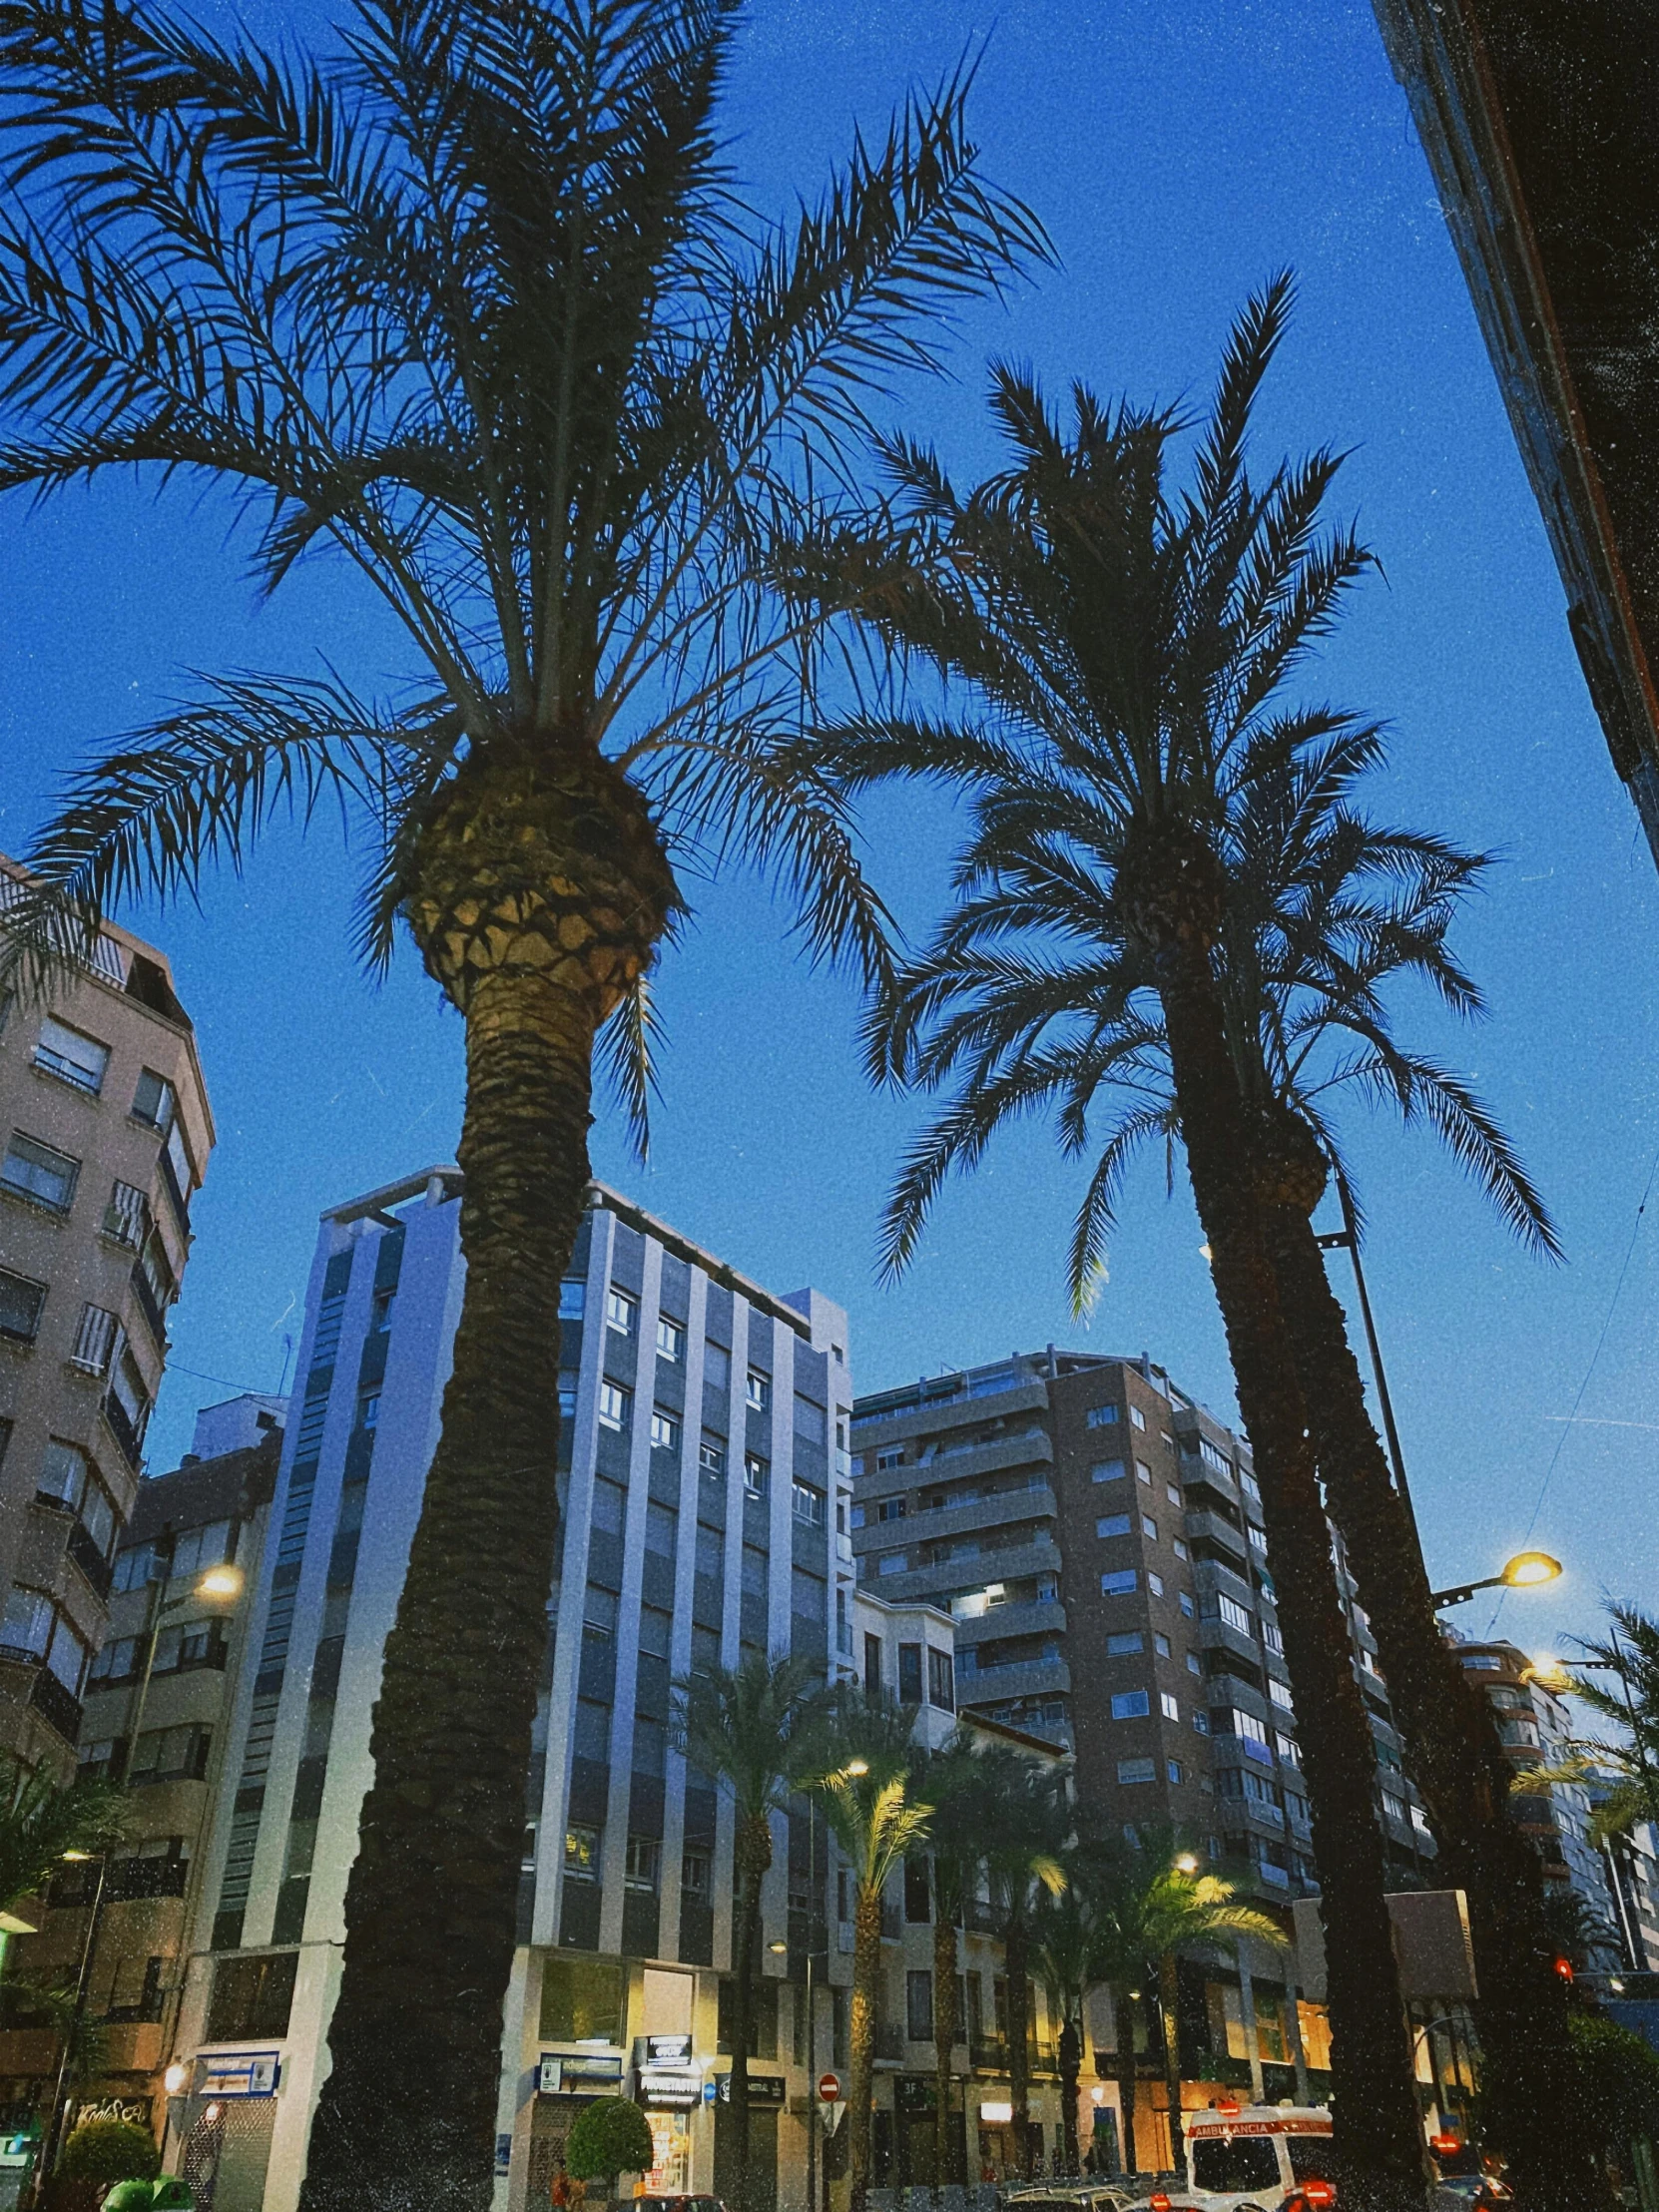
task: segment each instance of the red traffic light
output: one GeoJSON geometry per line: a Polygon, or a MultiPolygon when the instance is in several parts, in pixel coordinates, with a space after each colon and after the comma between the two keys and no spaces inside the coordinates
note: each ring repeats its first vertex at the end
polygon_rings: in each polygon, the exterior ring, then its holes
{"type": "Polygon", "coordinates": [[[1574,1969],[1570,1959],[1563,1955],[1557,1956],[1554,1962],[1554,1970],[1559,1977],[1568,1982],[1572,1981],[1574,1977],[1574,1969]]]}

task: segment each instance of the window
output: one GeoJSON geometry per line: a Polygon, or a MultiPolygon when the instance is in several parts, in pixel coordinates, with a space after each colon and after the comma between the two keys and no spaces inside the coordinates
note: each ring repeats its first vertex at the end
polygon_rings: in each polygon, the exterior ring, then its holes
{"type": "Polygon", "coordinates": [[[1180,1711],[1177,1698],[1170,1692],[1160,1692],[1160,1707],[1163,1717],[1178,1724],[1180,1719],[1180,1711]]]}
{"type": "Polygon", "coordinates": [[[1275,1678],[1269,1677],[1268,1685],[1270,1700],[1287,1712],[1294,1712],[1294,1700],[1289,1686],[1275,1678]]]}
{"type": "Polygon", "coordinates": [[[1167,1773],[1169,1784],[1180,1787],[1184,1779],[1184,1770],[1180,1762],[1172,1759],[1167,1762],[1167,1773]]]}
{"type": "Polygon", "coordinates": [[[47,1015],[43,1020],[32,1060],[37,1067],[78,1089],[95,1096],[101,1091],[110,1055],[109,1047],[47,1015]]]}
{"type": "Polygon", "coordinates": [[[902,1445],[893,1445],[877,1451],[875,1458],[875,1471],[887,1471],[903,1464],[904,1453],[902,1445]]]}
{"type": "Polygon", "coordinates": [[[1152,1783],[1155,1779],[1156,1769],[1155,1761],[1150,1756],[1119,1760],[1116,1767],[1118,1784],[1126,1786],[1152,1783]]]}
{"type": "Polygon", "coordinates": [[[683,1359],[685,1344],[685,1331],[682,1325],[665,1317],[660,1317],[657,1326],[657,1351],[659,1358],[678,1365],[683,1359]]]}
{"type": "Polygon", "coordinates": [[[1111,1715],[1114,1720],[1130,1720],[1149,1716],[1149,1695],[1144,1689],[1113,1694],[1111,1701],[1111,1715]]]}
{"type": "Polygon", "coordinates": [[[1501,1661],[1498,1657],[1486,1655],[1466,1655],[1460,1657],[1459,1663],[1465,1670],[1480,1671],[1498,1671],[1501,1666],[1501,1661]]]}
{"type": "Polygon", "coordinates": [[[129,1779],[134,1785],[150,1785],[167,1781],[203,1779],[207,1766],[212,1733],[206,1727],[187,1725],[144,1732],[139,1738],[133,1756],[129,1779]]]}
{"type": "Polygon", "coordinates": [[[154,1548],[148,1543],[126,1547],[117,1554],[113,1580],[113,1590],[123,1593],[147,1586],[153,1576],[155,1557],[154,1548]]]}
{"type": "Polygon", "coordinates": [[[1124,1478],[1126,1471],[1126,1462],[1122,1458],[1104,1460],[1095,1462],[1091,1469],[1091,1480],[1096,1483],[1108,1483],[1124,1478]]]}
{"type": "Polygon", "coordinates": [[[581,1321],[585,1314],[585,1282],[582,1278],[568,1277],[561,1280],[558,1317],[562,1321],[581,1321]]]}
{"type": "Polygon", "coordinates": [[[797,1393],[794,1402],[794,1433],[806,1441],[820,1445],[828,1444],[828,1415],[825,1407],[797,1393]]]}
{"type": "Polygon", "coordinates": [[[147,1068],[141,1072],[131,1111],[133,1116],[165,1135],[172,1126],[176,1103],[174,1089],[169,1081],[154,1071],[147,1068]]]}
{"type": "Polygon", "coordinates": [[[161,1628],[156,1639],[155,1671],[163,1672],[188,1668],[206,1663],[218,1649],[217,1624],[211,1617],[161,1628]]]}
{"type": "Polygon", "coordinates": [[[206,2039],[212,2042],[234,2042],[252,2039],[281,2039],[287,2035],[298,1957],[297,1949],[258,1954],[223,1954],[214,1960],[213,1988],[206,2026],[206,2039]]]}
{"type": "Polygon", "coordinates": [[[36,1660],[44,1657],[50,1638],[54,1614],[51,1600],[42,1592],[15,1585],[8,1593],[0,1620],[0,1647],[10,1654],[36,1660]]]}
{"type": "Polygon", "coordinates": [[[4,1270],[0,1270],[0,1336],[22,1343],[33,1342],[38,1332],[40,1316],[46,1294],[45,1286],[4,1270]]]}
{"type": "Polygon", "coordinates": [[[727,1452],[723,1443],[706,1435],[701,1441],[699,1451],[699,1462],[701,1470],[706,1474],[716,1478],[724,1477],[727,1470],[727,1452]]]}
{"type": "Polygon", "coordinates": [[[1107,1656],[1124,1656],[1140,1653],[1143,1649],[1143,1636],[1139,1630],[1108,1635],[1106,1643],[1107,1656]]]}
{"type": "Polygon", "coordinates": [[[931,1971],[923,1969],[909,1969],[906,1974],[906,2030],[909,2041],[931,2041],[933,2033],[933,1977],[931,1971]]]}
{"type": "Polygon", "coordinates": [[[632,1835],[627,1838],[625,1868],[625,1887],[630,1891],[655,1894],[660,1886],[661,1844],[656,1839],[632,1835]]]}
{"type": "Polygon", "coordinates": [[[627,1389],[609,1381],[601,1382],[599,1392],[599,1418],[601,1425],[620,1431],[627,1426],[630,1414],[631,1394],[627,1389]]]}
{"type": "Polygon", "coordinates": [[[1277,1625],[1264,1617],[1261,1622],[1262,1641],[1268,1650],[1282,1657],[1284,1650],[1283,1637],[1277,1625]]]}
{"type": "Polygon", "coordinates": [[[1160,1632],[1154,1632],[1154,1648],[1158,1655],[1168,1659],[1171,1655],[1171,1646],[1168,1638],[1160,1632]]]}
{"type": "Polygon", "coordinates": [[[357,1401],[356,1424],[359,1429],[372,1430],[377,1426],[380,1396],[377,1390],[363,1392],[357,1401]]]}
{"type": "Polygon", "coordinates": [[[1186,1663],[1188,1671],[1195,1675],[1202,1675],[1202,1664],[1197,1652],[1190,1650],[1186,1654],[1186,1663]]]}
{"type": "Polygon", "coordinates": [[[765,1411],[769,1409],[771,1401],[771,1382],[767,1376],[757,1370],[750,1370],[747,1375],[746,1403],[752,1410],[765,1411]]]}
{"type": "Polygon", "coordinates": [[[948,1652],[929,1647],[927,1654],[928,1682],[928,1703],[937,1710],[954,1711],[952,1654],[948,1652]]]}
{"type": "Polygon", "coordinates": [[[1149,1515],[1143,1513],[1141,1517],[1141,1524],[1143,1535],[1151,1542],[1157,1542],[1159,1534],[1157,1521],[1149,1515]]]}
{"type": "Polygon", "coordinates": [[[558,1378],[558,1393],[560,1416],[563,1421],[574,1421],[577,1409],[578,1376],[575,1371],[560,1371],[558,1378]]]}
{"type": "Polygon", "coordinates": [[[710,1894],[711,1864],[709,1853],[701,1850],[688,1850],[683,1854],[681,1878],[682,1896],[706,1901],[710,1894]]]}
{"type": "Polygon", "coordinates": [[[15,1132],[0,1165],[0,1189],[61,1215],[68,1212],[73,1200],[80,1164],[77,1160],[21,1132],[15,1132]]]}
{"type": "MultiPolygon", "coordinates": [[[[538,2029],[542,2038],[553,2041],[616,2045],[621,2039],[625,2013],[626,1971],[623,1962],[555,1953],[544,1956],[538,2029]]],[[[598,1832],[577,1830],[575,1834],[588,1836],[597,1848],[598,1832]]],[[[596,1877],[598,1855],[595,1847],[593,1862],[596,1877]]]]}
{"type": "Polygon", "coordinates": [[[1179,1507],[1182,1503],[1182,1494],[1178,1487],[1173,1484],[1166,1482],[1166,1498],[1170,1504],[1179,1507]]]}
{"type": "Polygon", "coordinates": [[[174,1576],[193,1576],[235,1557],[235,1524],[228,1519],[186,1530],[177,1538],[169,1571],[174,1576]]]}
{"type": "Polygon", "coordinates": [[[877,1575],[882,1577],[904,1573],[907,1567],[907,1554],[903,1552],[883,1554],[876,1562],[877,1575]]]}
{"type": "Polygon", "coordinates": [[[1137,1479],[1143,1484],[1151,1486],[1153,1478],[1149,1463],[1137,1458],[1135,1462],[1135,1468],[1137,1479]]]}
{"type": "Polygon", "coordinates": [[[704,1347],[704,1387],[712,1387],[724,1393],[731,1389],[731,1358],[729,1350],[709,1340],[704,1347]]]}
{"type": "Polygon", "coordinates": [[[44,1448],[36,1485],[37,1496],[63,1505],[71,1511],[78,1511],[86,1490],[88,1461],[85,1453],[78,1445],[53,1438],[44,1448]]]}
{"type": "Polygon", "coordinates": [[[1240,1488],[1246,1496],[1260,1506],[1262,1499],[1262,1494],[1258,1483],[1252,1474],[1241,1470],[1238,1476],[1240,1488]]]}
{"type": "Polygon", "coordinates": [[[825,1493],[814,1486],[797,1479],[792,1486],[793,1516],[796,1521],[812,1526],[825,1526],[827,1501],[825,1493]]]}
{"type": "Polygon", "coordinates": [[[1126,1536],[1131,1532],[1131,1520],[1128,1513],[1099,1516],[1095,1524],[1097,1538],[1104,1539],[1126,1536]]]}
{"type": "Polygon", "coordinates": [[[1280,1758],[1295,1766],[1300,1766],[1300,1755],[1298,1746],[1293,1738],[1285,1734],[1276,1732],[1275,1737],[1275,1746],[1280,1758]]]}
{"type": "Polygon", "coordinates": [[[1247,1608],[1225,1594],[1219,1594],[1217,1600],[1218,1615],[1223,1624],[1248,1637],[1253,1634],[1253,1617],[1247,1608]]]}
{"type": "Polygon", "coordinates": [[[597,1829],[573,1825],[567,1828],[564,1858],[564,1872],[567,1881],[597,1882],[600,1874],[600,1833],[597,1829]]]}
{"type": "Polygon", "coordinates": [[[898,1647],[897,1692],[900,1704],[919,1705],[922,1699],[921,1645],[912,1643],[901,1643],[898,1647]]]}
{"type": "Polygon", "coordinates": [[[1147,1425],[1145,1414],[1140,1408],[1131,1404],[1129,1408],[1129,1416],[1132,1424],[1137,1430],[1145,1432],[1147,1425]]]}
{"type": "Polygon", "coordinates": [[[606,1303],[606,1318],[608,1327],[625,1336],[633,1336],[638,1312],[638,1302],[635,1297],[613,1284],[608,1288],[606,1303]]]}
{"type": "Polygon", "coordinates": [[[1101,1576],[1100,1583],[1102,1594],[1110,1596],[1130,1594],[1137,1588],[1138,1580],[1136,1569],[1124,1569],[1106,1573],[1101,1576]]]}
{"type": "Polygon", "coordinates": [[[1209,1715],[1204,1709],[1196,1709],[1192,1715],[1192,1723],[1193,1731],[1202,1736],[1207,1736],[1211,1733],[1209,1715]]]}
{"type": "Polygon", "coordinates": [[[1104,1404],[1089,1408],[1086,1415],[1086,1425],[1091,1428],[1096,1428],[1116,1424],[1119,1417],[1119,1410],[1117,1404],[1104,1404]]]}
{"type": "Polygon", "coordinates": [[[875,1517],[877,1523],[893,1522],[905,1518],[906,1502],[902,1497],[880,1499],[876,1502],[875,1517]]]}
{"type": "Polygon", "coordinates": [[[141,1670],[142,1637],[131,1636],[111,1640],[103,1646],[93,1664],[90,1676],[90,1682],[118,1682],[131,1679],[141,1670]]]}
{"type": "Polygon", "coordinates": [[[80,1509],[81,1526],[101,1558],[107,1559],[116,1533],[118,1524],[114,1507],[98,1480],[89,1479],[83,1496],[80,1509]]]}
{"type": "Polygon", "coordinates": [[[1195,1617],[1195,1605],[1191,1593],[1184,1591],[1178,1593],[1178,1602],[1180,1610],[1184,1617],[1191,1619],[1195,1617]]]}
{"type": "Polygon", "coordinates": [[[652,1447],[673,1451],[679,1448],[681,1433],[680,1423],[672,1413],[657,1406],[652,1412],[650,1426],[650,1438],[652,1447]]]}
{"type": "Polygon", "coordinates": [[[757,1454],[746,1453],[744,1463],[744,1483],[746,1496],[753,1499],[762,1499],[768,1494],[770,1467],[768,1461],[757,1454]]]}
{"type": "Polygon", "coordinates": [[[1158,1572],[1149,1569],[1147,1575],[1147,1586],[1150,1593],[1161,1597],[1164,1593],[1164,1585],[1162,1577],[1158,1572]]]}

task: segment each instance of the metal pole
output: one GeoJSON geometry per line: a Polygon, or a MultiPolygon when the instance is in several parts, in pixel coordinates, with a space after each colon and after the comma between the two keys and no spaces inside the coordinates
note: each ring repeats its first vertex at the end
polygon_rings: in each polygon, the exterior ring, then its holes
{"type": "Polygon", "coordinates": [[[816,1799],[809,1793],[809,1938],[806,1965],[807,2032],[806,2047],[808,2080],[807,2191],[807,2212],[814,2212],[817,2204],[817,2152],[820,2121],[816,2056],[816,2015],[814,1969],[816,1929],[820,1914],[815,1908],[822,1906],[816,1863],[816,1799]]]}
{"type": "Polygon", "coordinates": [[[1351,1258],[1392,1472],[1420,1562],[1421,1545],[1404,1466],[1403,1457],[1360,1254],[1357,1217],[1346,1176],[1340,1165],[1334,1163],[1335,1181],[1344,1222],[1346,1244],[1351,1258]]]}

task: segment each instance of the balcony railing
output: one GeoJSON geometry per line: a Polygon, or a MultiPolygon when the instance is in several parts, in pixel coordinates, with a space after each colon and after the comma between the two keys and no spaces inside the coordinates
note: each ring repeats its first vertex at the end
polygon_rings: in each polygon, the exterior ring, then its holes
{"type": "Polygon", "coordinates": [[[43,1666],[36,1674],[31,1693],[31,1703],[72,1748],[78,1743],[82,1721],[82,1709],[80,1703],[49,1669],[43,1666]]]}
{"type": "Polygon", "coordinates": [[[103,1405],[104,1416],[131,1467],[140,1472],[142,1464],[142,1440],[137,1429],[117,1396],[112,1391],[106,1394],[103,1405]]]}
{"type": "Polygon", "coordinates": [[[113,1566],[101,1551],[83,1522],[77,1520],[70,1532],[67,1543],[68,1555],[102,1600],[108,1598],[113,1577],[113,1566]]]}

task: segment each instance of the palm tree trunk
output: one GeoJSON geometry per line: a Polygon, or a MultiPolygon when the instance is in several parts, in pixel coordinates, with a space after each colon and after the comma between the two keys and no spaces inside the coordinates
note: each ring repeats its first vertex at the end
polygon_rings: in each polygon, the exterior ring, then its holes
{"type": "Polygon", "coordinates": [[[850,2071],[848,2115],[849,2212],[864,2212],[871,2176],[871,2116],[877,1997],[880,1971],[881,1898],[879,1890],[859,1887],[854,1906],[853,1981],[850,2008],[850,2071]]]}
{"type": "Polygon", "coordinates": [[[1028,1933],[1022,1909],[1011,1914],[1005,1927],[1004,1949],[1011,2119],[1016,2174],[1028,2178],[1032,2170],[1029,2137],[1029,1989],[1028,1933]]]}
{"type": "Polygon", "coordinates": [[[1245,1427],[1252,1439],[1312,1805],[1333,2035],[1334,2151],[1344,2201],[1358,2211],[1421,2204],[1425,2154],[1384,1890],[1382,1846],[1375,1809],[1375,1756],[1369,1722],[1354,1673],[1306,1416],[1261,1217],[1254,1148],[1226,1035],[1212,957],[1214,918],[1220,913],[1218,871],[1209,851],[1162,836],[1132,856],[1144,887],[1140,910],[1156,931],[1160,993],[1190,1178],[1207,1241],[1245,1427]]]}
{"type": "Polygon", "coordinates": [[[312,2124],[304,2212],[391,2212],[428,2199],[460,2212],[484,2212],[491,2199],[503,2001],[513,1956],[531,1731],[556,1551],[556,1414],[549,1416],[559,1340],[558,1296],[586,1204],[592,1047],[600,1021],[649,963],[677,897],[642,798],[596,755],[569,756],[552,772],[473,754],[425,828],[407,912],[429,968],[466,1019],[467,1095],[458,1159],[465,1178],[460,1231],[468,1278],[443,1412],[372,1720],[373,1781],[361,1807],[358,1852],[347,1887],[341,1984],[328,2035],[331,2063],[312,2124]]]}
{"type": "Polygon", "coordinates": [[[1119,2097],[1119,2115],[1122,2134],[1122,2161],[1125,2174],[1133,2179],[1139,2169],[1135,2134],[1137,2083],[1133,2003],[1126,1992],[1118,1991],[1114,2005],[1116,2044],[1116,2072],[1119,2097]]]}
{"type": "Polygon", "coordinates": [[[1065,2172],[1071,2176],[1079,2175],[1081,2168],[1077,2120],[1079,2078],[1081,2062],[1081,2034],[1075,2017],[1068,2011],[1058,2038],[1057,2056],[1061,2101],[1065,2172]]]}
{"type": "Polygon", "coordinates": [[[1181,2087],[1182,2079],[1178,2017],[1179,1979],[1176,1955],[1167,1951],[1157,1961],[1162,2022],[1172,2170],[1184,2174],[1185,2160],[1182,2119],[1181,2087]]]}
{"type": "Polygon", "coordinates": [[[770,1821],[765,1814],[742,1820],[734,1844],[737,1879],[734,1898],[732,2038],[728,2121],[730,2154],[742,2199],[749,2201],[751,2120],[748,2066],[755,2040],[755,1972],[760,1949],[762,1885],[774,1859],[770,1821]]]}
{"type": "Polygon", "coordinates": [[[956,1967],[957,1939],[948,1884],[940,1884],[935,1867],[933,1944],[933,2023],[935,2050],[935,2179],[938,2186],[966,2178],[955,2170],[958,2164],[951,2106],[952,2090],[951,2056],[958,2032],[956,1967]]]}
{"type": "Polygon", "coordinates": [[[1504,2153],[1518,2197],[1564,2208],[1602,2202],[1591,2151],[1578,2129],[1565,1991],[1553,1968],[1555,1947],[1544,1919],[1540,1862],[1508,1811],[1509,1774],[1488,1704],[1457,1665],[1436,1624],[1425,1568],[1367,1406],[1363,1382],[1306,1208],[1277,1207],[1270,1219],[1275,1262],[1294,1339],[1315,1443],[1334,1518],[1342,1528],[1361,1601],[1371,1618],[1392,1704],[1437,1842],[1442,1880],[1466,1893],[1475,1958],[1482,2065],[1482,2133],[1504,2153]]]}

